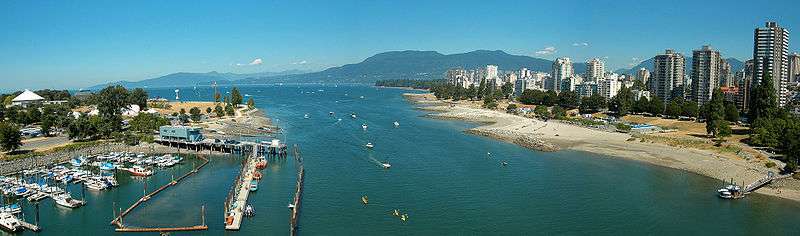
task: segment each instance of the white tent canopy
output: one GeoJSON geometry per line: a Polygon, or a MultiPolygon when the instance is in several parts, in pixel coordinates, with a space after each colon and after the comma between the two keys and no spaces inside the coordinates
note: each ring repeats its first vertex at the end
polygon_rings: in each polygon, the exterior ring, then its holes
{"type": "Polygon", "coordinates": [[[45,100],[44,98],[35,93],[31,91],[26,89],[24,92],[19,95],[12,100],[12,102],[22,102],[37,101],[41,101],[45,100]]]}

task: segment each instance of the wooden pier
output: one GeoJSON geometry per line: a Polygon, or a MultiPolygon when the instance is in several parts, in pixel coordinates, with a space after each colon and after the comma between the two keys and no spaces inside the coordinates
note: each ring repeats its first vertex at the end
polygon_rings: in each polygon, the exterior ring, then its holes
{"type": "Polygon", "coordinates": [[[186,227],[164,228],[136,228],[126,227],[123,223],[124,217],[137,207],[139,206],[153,197],[157,194],[170,187],[178,184],[182,180],[191,175],[198,172],[203,167],[208,164],[209,160],[202,156],[196,156],[205,162],[176,179],[162,186],[156,190],[148,194],[146,194],[124,211],[120,212],[110,224],[118,226],[117,227],[116,231],[121,232],[165,232],[176,231],[199,230],[204,230],[208,228],[205,224],[204,207],[201,208],[201,215],[202,221],[201,225],[186,227]]]}
{"type": "MultiPolygon", "coordinates": [[[[253,151],[250,156],[245,158],[241,172],[228,195],[225,205],[225,230],[239,230],[241,227],[242,219],[244,215],[244,209],[246,206],[250,191],[250,183],[253,179],[254,174],[256,169],[256,165],[258,161],[259,151],[253,151]]],[[[260,150],[259,144],[253,144],[252,150],[260,150]]]]}
{"type": "Polygon", "coordinates": [[[32,224],[22,220],[19,220],[20,225],[25,228],[32,231],[37,232],[39,232],[41,229],[38,225],[32,224]]]}
{"type": "Polygon", "coordinates": [[[748,185],[743,188],[743,193],[748,194],[767,184],[768,184],[775,180],[780,179],[791,177],[791,174],[781,175],[775,175],[774,173],[770,172],[769,172],[767,176],[752,183],[748,185]]]}
{"type": "Polygon", "coordinates": [[[299,212],[300,212],[302,193],[303,189],[304,177],[304,169],[301,154],[299,148],[296,144],[293,149],[294,149],[294,155],[296,162],[298,166],[298,175],[297,179],[295,195],[293,199],[291,210],[291,214],[289,223],[290,227],[290,235],[297,235],[299,212]]]}

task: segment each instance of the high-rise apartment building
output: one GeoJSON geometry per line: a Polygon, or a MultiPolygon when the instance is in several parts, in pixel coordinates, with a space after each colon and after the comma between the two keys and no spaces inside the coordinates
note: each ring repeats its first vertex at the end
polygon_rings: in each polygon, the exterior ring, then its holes
{"type": "Polygon", "coordinates": [[[604,77],[605,71],[604,62],[597,58],[595,58],[590,60],[585,64],[587,64],[585,80],[588,81],[596,81],[604,77]]]}
{"type": "Polygon", "coordinates": [[[690,100],[697,102],[697,104],[701,106],[710,101],[714,90],[719,87],[720,75],[720,70],[723,66],[721,65],[722,61],[719,51],[714,50],[709,46],[703,46],[702,49],[693,51],[692,69],[691,76],[692,86],[690,100]]]}
{"type": "Polygon", "coordinates": [[[651,80],[651,94],[660,98],[665,101],[669,101],[676,96],[683,96],[685,69],[685,59],[683,55],[668,48],[664,53],[654,57],[654,69],[651,80]]]}
{"type": "Polygon", "coordinates": [[[645,68],[640,68],[637,72],[635,79],[642,81],[643,84],[647,85],[649,81],[650,77],[650,71],[645,68]]]}
{"type": "Polygon", "coordinates": [[[573,65],[570,58],[564,57],[558,58],[554,61],[552,68],[552,77],[551,88],[547,88],[556,92],[561,92],[564,82],[569,82],[570,78],[573,77],[574,73],[573,65]]]}
{"type": "Polygon", "coordinates": [[[788,49],[789,37],[789,33],[787,29],[781,27],[775,22],[766,22],[765,26],[754,29],[754,46],[753,55],[754,63],[753,80],[750,86],[759,85],[763,78],[768,75],[772,77],[774,87],[777,94],[779,106],[783,106],[787,103],[788,99],[789,59],[788,49]]]}

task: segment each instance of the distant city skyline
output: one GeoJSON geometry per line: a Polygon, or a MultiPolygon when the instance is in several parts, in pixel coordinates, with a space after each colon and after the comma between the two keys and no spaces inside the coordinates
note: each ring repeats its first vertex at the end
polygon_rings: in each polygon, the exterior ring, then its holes
{"type": "Polygon", "coordinates": [[[205,72],[212,71],[242,73],[291,70],[317,70],[358,62],[377,53],[400,50],[430,50],[448,54],[487,49],[553,60],[558,57],[570,57],[573,62],[585,62],[593,58],[603,59],[606,70],[628,68],[671,48],[689,58],[693,50],[709,44],[725,56],[745,61],[753,56],[753,30],[768,21],[776,21],[790,33],[789,52],[798,52],[797,36],[791,37],[792,32],[800,27],[800,21],[795,10],[800,4],[793,1],[776,1],[755,6],[747,1],[717,1],[701,3],[714,9],[710,11],[693,1],[677,1],[664,4],[634,1],[590,2],[577,1],[526,3],[446,2],[442,1],[376,2],[347,1],[343,2],[312,1],[299,3],[241,1],[209,4],[181,1],[160,2],[156,1],[122,2],[84,1],[80,2],[5,2],[0,5],[0,28],[4,29],[5,37],[0,38],[0,85],[2,90],[79,88],[117,80],[138,81],[177,72],[205,72]]]}

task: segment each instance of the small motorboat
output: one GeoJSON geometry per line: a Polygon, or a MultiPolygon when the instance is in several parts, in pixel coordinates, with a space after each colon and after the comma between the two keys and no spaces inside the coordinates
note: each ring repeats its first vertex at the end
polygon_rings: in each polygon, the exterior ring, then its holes
{"type": "Polygon", "coordinates": [[[363,196],[362,195],[361,200],[364,205],[368,204],[368,198],[365,194],[365,196],[363,196]]]}
{"type": "Polygon", "coordinates": [[[360,96],[361,100],[362,99],[366,98],[364,96],[360,96]]]}
{"type": "Polygon", "coordinates": [[[47,194],[46,194],[42,192],[38,192],[34,194],[27,197],[27,200],[30,202],[34,202],[39,201],[45,198],[47,198],[47,194]]]}
{"type": "Polygon", "coordinates": [[[400,125],[398,121],[394,121],[396,122],[393,122],[393,124],[395,127],[399,127],[399,125],[400,125]]]}
{"type": "Polygon", "coordinates": [[[149,176],[153,174],[153,171],[137,165],[136,165],[126,170],[135,176],[149,176]]]}
{"type": "Polygon", "coordinates": [[[369,143],[368,143],[365,145],[366,147],[372,149],[370,148],[374,148],[374,146],[371,142],[369,143]]]}
{"type": "Polygon", "coordinates": [[[399,210],[395,209],[393,211],[393,216],[398,217],[400,216],[400,214],[399,210]]]}
{"type": "Polygon", "coordinates": [[[329,113],[330,116],[334,116],[336,114],[332,111],[330,112],[329,113]]]}
{"type": "Polygon", "coordinates": [[[362,124],[362,129],[366,130],[368,128],[367,124],[362,124]]]}
{"type": "Polygon", "coordinates": [[[252,205],[248,204],[245,208],[243,214],[243,215],[247,217],[251,217],[255,215],[254,209],[253,209],[252,205]]]}
{"type": "Polygon", "coordinates": [[[256,180],[251,180],[250,183],[250,191],[253,192],[258,190],[258,181],[256,180]]]}
{"type": "Polygon", "coordinates": [[[104,162],[100,164],[99,168],[100,170],[109,171],[115,169],[115,167],[112,163],[108,162],[104,162]]]}
{"type": "Polygon", "coordinates": [[[408,218],[408,214],[403,214],[400,218],[401,220],[405,222],[407,221],[409,217],[408,218]]]}
{"type": "Polygon", "coordinates": [[[19,221],[13,214],[7,213],[2,212],[1,214],[0,212],[0,229],[1,227],[4,231],[11,232],[17,232],[21,230],[23,230],[19,221]]]}
{"type": "Polygon", "coordinates": [[[351,116],[352,119],[356,119],[357,117],[355,113],[352,113],[351,116]]]}
{"type": "Polygon", "coordinates": [[[392,167],[391,166],[387,161],[386,163],[382,163],[381,165],[384,169],[388,169],[392,167]]]}
{"type": "Polygon", "coordinates": [[[73,199],[69,193],[65,193],[53,196],[53,197],[57,205],[69,208],[76,208],[84,205],[85,203],[84,201],[80,200],[73,199]]]}
{"type": "Polygon", "coordinates": [[[505,161],[502,161],[501,164],[502,166],[506,166],[509,164],[505,161]]]}
{"type": "Polygon", "coordinates": [[[77,157],[79,158],[74,158],[70,161],[70,165],[72,165],[74,167],[78,167],[82,166],[85,162],[85,158],[83,157],[77,157]]]}
{"type": "Polygon", "coordinates": [[[309,119],[310,118],[309,114],[305,114],[304,117],[304,119],[309,119]]]}
{"type": "Polygon", "coordinates": [[[288,208],[291,209],[292,209],[296,206],[295,205],[290,203],[289,205],[288,203],[288,208]]]}

